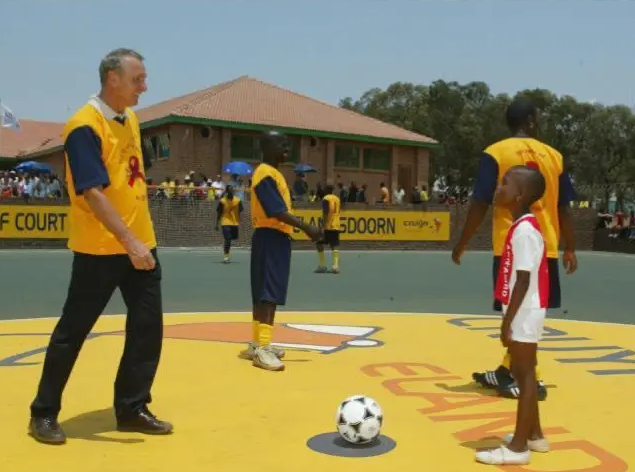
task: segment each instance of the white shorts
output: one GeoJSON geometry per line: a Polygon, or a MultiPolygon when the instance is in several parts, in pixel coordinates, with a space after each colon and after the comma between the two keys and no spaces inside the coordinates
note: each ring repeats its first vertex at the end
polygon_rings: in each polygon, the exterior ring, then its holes
{"type": "MultiPolygon", "coordinates": [[[[513,341],[525,343],[538,343],[542,336],[546,315],[546,309],[524,309],[521,307],[514,318],[511,327],[511,338],[513,341]]],[[[507,307],[503,307],[506,313],[507,307]]]]}

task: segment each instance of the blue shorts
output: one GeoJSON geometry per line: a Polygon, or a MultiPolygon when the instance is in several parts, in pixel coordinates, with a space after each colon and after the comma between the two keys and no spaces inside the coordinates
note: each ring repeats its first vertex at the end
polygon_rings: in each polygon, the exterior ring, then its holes
{"type": "MultiPolygon", "coordinates": [[[[561,308],[561,290],[559,272],[558,258],[549,258],[547,259],[549,274],[549,294],[548,309],[561,308]]],[[[493,278],[494,288],[495,290],[500,264],[500,256],[494,256],[493,267],[493,278]]],[[[495,299],[493,305],[494,312],[502,312],[502,307],[501,302],[495,299]]]]}
{"type": "Polygon", "coordinates": [[[224,225],[226,226],[222,226],[222,230],[223,238],[226,240],[234,240],[238,239],[239,232],[238,231],[238,226],[230,225],[224,225]]]}
{"type": "Polygon", "coordinates": [[[286,301],[290,275],[291,255],[291,248],[292,240],[288,235],[272,228],[257,228],[253,231],[251,253],[251,280],[252,300],[253,304],[268,302],[277,305],[285,305],[286,301]]]}

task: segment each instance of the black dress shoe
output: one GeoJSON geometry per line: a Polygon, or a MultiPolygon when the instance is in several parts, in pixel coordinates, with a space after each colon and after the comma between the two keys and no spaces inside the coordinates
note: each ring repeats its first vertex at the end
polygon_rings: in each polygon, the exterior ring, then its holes
{"type": "Polygon", "coordinates": [[[170,423],[165,421],[161,421],[146,408],[143,408],[137,412],[117,419],[117,430],[123,432],[136,432],[157,435],[163,435],[172,433],[173,429],[173,425],[170,423]]]}
{"type": "Polygon", "coordinates": [[[29,434],[34,437],[37,441],[48,444],[53,444],[57,445],[66,443],[66,437],[61,427],[55,418],[49,417],[44,418],[31,418],[29,425],[29,434]]]}

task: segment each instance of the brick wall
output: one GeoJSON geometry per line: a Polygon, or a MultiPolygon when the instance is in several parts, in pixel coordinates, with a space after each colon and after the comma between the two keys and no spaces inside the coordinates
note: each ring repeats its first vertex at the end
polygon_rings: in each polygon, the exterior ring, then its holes
{"type": "MultiPolygon", "coordinates": [[[[152,216],[160,245],[166,247],[206,247],[222,245],[222,235],[214,230],[216,202],[212,201],[181,201],[151,200],[152,216]]],[[[345,241],[340,249],[406,249],[429,250],[450,250],[458,238],[466,215],[467,207],[452,207],[429,204],[428,211],[450,211],[451,237],[450,241],[435,242],[431,241],[345,241]]],[[[596,214],[592,209],[574,209],[573,213],[576,226],[577,248],[581,250],[594,250],[594,242],[596,214]]],[[[40,247],[44,248],[65,247],[65,241],[45,240],[12,240],[0,238],[0,248],[40,247]]],[[[488,214],[481,228],[470,244],[470,248],[476,250],[491,250],[491,215],[488,214]]],[[[249,247],[252,234],[249,215],[249,205],[242,216],[240,239],[234,244],[238,247],[249,247]]],[[[351,204],[348,209],[371,209],[391,211],[391,207],[385,208],[351,204]]],[[[313,248],[312,242],[304,241],[296,241],[293,246],[297,248],[313,248]]],[[[421,208],[403,207],[392,207],[393,210],[420,212],[421,208]]],[[[297,204],[296,208],[316,208],[305,204],[297,204]]],[[[0,202],[0,213],[3,206],[0,202]]]]}

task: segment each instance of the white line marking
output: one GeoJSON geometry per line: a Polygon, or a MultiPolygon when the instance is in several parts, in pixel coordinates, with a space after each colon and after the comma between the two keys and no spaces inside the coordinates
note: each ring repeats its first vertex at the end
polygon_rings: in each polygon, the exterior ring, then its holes
{"type": "MultiPolygon", "coordinates": [[[[449,317],[484,318],[500,319],[500,315],[451,314],[434,313],[394,312],[385,312],[319,311],[278,310],[276,314],[299,315],[339,314],[346,315],[377,316],[426,316],[449,317]]],[[[252,311],[232,311],[228,310],[220,312],[183,312],[165,313],[164,316],[206,316],[231,315],[251,315],[252,311]]],[[[581,320],[575,320],[556,318],[548,318],[547,321],[551,320],[560,322],[599,325],[603,325],[618,326],[622,327],[627,326],[633,327],[635,324],[581,320]]],[[[59,317],[43,317],[39,318],[23,318],[0,320],[0,323],[13,322],[23,322],[43,320],[52,320],[59,319],[59,317]]],[[[125,314],[106,314],[101,316],[103,318],[112,318],[125,317],[125,314]]]]}

